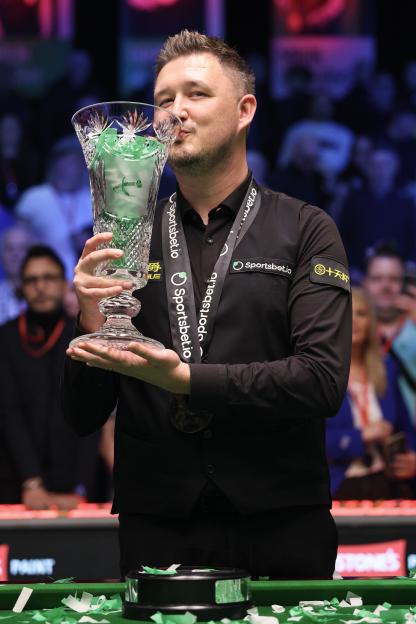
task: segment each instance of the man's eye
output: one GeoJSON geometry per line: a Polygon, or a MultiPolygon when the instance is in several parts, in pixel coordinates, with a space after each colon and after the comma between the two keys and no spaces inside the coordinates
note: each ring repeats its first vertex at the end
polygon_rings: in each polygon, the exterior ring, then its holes
{"type": "Polygon", "coordinates": [[[204,97],[206,94],[203,92],[199,91],[195,91],[191,93],[191,96],[194,97],[204,97]]]}
{"type": "Polygon", "coordinates": [[[161,107],[165,107],[169,105],[172,101],[173,100],[169,98],[163,99],[165,100],[160,101],[159,106],[161,107]]]}

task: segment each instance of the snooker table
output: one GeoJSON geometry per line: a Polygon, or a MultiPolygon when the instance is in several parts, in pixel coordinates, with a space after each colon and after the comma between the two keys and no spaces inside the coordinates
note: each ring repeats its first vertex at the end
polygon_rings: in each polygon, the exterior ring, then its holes
{"type": "MultiPolygon", "coordinates": [[[[416,616],[407,614],[411,605],[416,605],[416,579],[398,579],[391,580],[350,580],[308,581],[255,581],[251,583],[253,603],[258,607],[259,615],[270,616],[274,615],[279,624],[295,621],[303,623],[318,622],[392,622],[397,623],[416,622],[416,616]],[[363,607],[334,607],[323,612],[323,606],[314,606],[303,612],[298,601],[317,600],[345,599],[349,591],[362,597],[363,607]],[[362,613],[363,609],[374,611],[378,604],[389,603],[388,610],[382,612],[381,617],[373,616],[368,619],[362,619],[371,614],[362,613]],[[272,614],[271,604],[284,606],[284,612],[272,614]],[[297,606],[297,611],[289,611],[297,606]]],[[[64,621],[71,624],[78,621],[83,615],[91,616],[100,623],[103,618],[113,624],[121,624],[126,622],[120,610],[114,611],[114,607],[84,614],[80,614],[65,608],[65,614],[48,611],[34,614],[38,610],[62,607],[61,600],[71,594],[80,597],[83,592],[88,592],[97,597],[104,594],[107,599],[116,595],[124,596],[124,583],[78,583],[51,583],[27,585],[8,584],[0,585],[0,622],[6,624],[16,624],[38,622],[49,622],[55,624],[64,621]],[[33,592],[23,611],[15,614],[11,611],[23,586],[32,588],[33,592]]],[[[169,620],[177,622],[180,616],[165,616],[163,624],[169,620]]],[[[255,620],[252,624],[261,624],[255,620]]]]}

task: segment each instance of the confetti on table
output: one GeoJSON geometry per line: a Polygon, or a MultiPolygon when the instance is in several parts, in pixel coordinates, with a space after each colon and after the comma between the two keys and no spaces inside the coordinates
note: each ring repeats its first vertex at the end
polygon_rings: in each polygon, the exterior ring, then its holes
{"type": "Polygon", "coordinates": [[[177,568],[179,568],[181,564],[173,564],[168,567],[169,568],[164,569],[154,568],[147,566],[142,565],[142,571],[139,572],[143,573],[158,575],[170,575],[177,574],[177,568]]]}
{"type": "Polygon", "coordinates": [[[12,610],[15,613],[20,613],[22,612],[30,597],[33,591],[33,589],[27,587],[23,587],[20,593],[12,610]]]}

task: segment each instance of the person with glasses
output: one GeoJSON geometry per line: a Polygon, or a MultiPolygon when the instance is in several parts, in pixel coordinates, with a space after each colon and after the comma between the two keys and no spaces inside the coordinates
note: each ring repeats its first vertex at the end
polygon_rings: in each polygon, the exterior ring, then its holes
{"type": "MultiPolygon", "coordinates": [[[[246,138],[256,107],[254,75],[240,55],[222,40],[186,30],[167,39],[156,61],[155,104],[175,113],[183,125],[168,159],[177,179],[177,192],[156,208],[149,263],[161,278],[151,280],[141,293],[142,310],[135,321],[141,332],[164,343],[165,350],[153,350],[135,342],[123,352],[85,342],[69,349],[62,390],[66,418],[81,435],[101,427],[116,405],[114,478],[115,482],[114,513],[118,513],[122,575],[141,564],[163,566],[176,562],[197,567],[243,566],[255,577],[288,578],[332,577],[337,549],[336,529],[331,514],[324,436],[325,418],[336,414],[347,385],[351,337],[350,290],[345,253],[333,221],[318,208],[263,187],[254,180],[246,160],[246,138]]],[[[103,322],[96,303],[133,285],[94,276],[98,262],[119,256],[121,251],[98,249],[112,234],[102,232],[87,241],[75,271],[75,288],[80,302],[79,335],[96,330],[103,322]]]]}
{"type": "Polygon", "coordinates": [[[97,435],[82,442],[64,421],[59,400],[59,378],[66,347],[73,331],[73,320],[64,312],[64,298],[68,289],[63,262],[53,250],[43,244],[29,247],[20,268],[20,290],[27,307],[20,315],[0,326],[0,375],[1,381],[0,404],[0,503],[23,503],[30,508],[39,509],[55,505],[64,508],[71,508],[79,502],[79,496],[84,495],[96,461],[97,435]]]}

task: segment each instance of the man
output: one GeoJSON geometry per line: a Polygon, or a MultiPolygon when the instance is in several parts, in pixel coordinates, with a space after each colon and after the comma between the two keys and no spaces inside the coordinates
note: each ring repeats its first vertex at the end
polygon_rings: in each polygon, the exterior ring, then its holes
{"type": "MultiPolygon", "coordinates": [[[[141,292],[142,311],[136,321],[142,332],[160,340],[167,348],[158,351],[133,343],[123,352],[86,343],[69,349],[63,390],[67,418],[81,435],[101,427],[117,402],[115,433],[115,494],[113,511],[119,513],[122,575],[141,564],[161,566],[174,562],[201,566],[244,566],[255,576],[268,575],[273,578],[332,577],[337,549],[336,529],[329,510],[330,500],[324,442],[324,419],[337,411],[346,388],[350,348],[350,297],[344,250],[332,221],[320,210],[266,189],[253,182],[246,161],[246,135],[255,111],[254,76],[239,55],[221,40],[185,30],[167,40],[158,57],[154,102],[179,116],[183,125],[169,157],[178,182],[177,197],[160,203],[155,217],[150,260],[162,267],[164,280],[154,280],[141,292]],[[173,250],[169,244],[169,214],[175,223],[177,245],[173,250]],[[180,340],[186,325],[188,338],[180,340]]],[[[121,256],[118,250],[96,250],[111,234],[102,233],[88,240],[76,269],[75,287],[80,303],[80,333],[96,330],[102,321],[96,301],[132,285],[94,277],[94,269],[101,260],[121,256]]]]}
{"type": "Polygon", "coordinates": [[[5,503],[23,503],[31,508],[46,508],[53,504],[66,508],[74,507],[79,501],[79,494],[84,493],[93,472],[96,455],[96,435],[91,439],[80,441],[70,429],[63,418],[59,403],[59,379],[66,348],[73,329],[73,323],[63,311],[63,300],[68,287],[64,274],[64,264],[49,247],[38,245],[30,248],[23,261],[20,272],[21,291],[28,308],[19,316],[0,327],[0,375],[2,382],[2,390],[0,394],[0,502],[5,503]]]}
{"type": "Polygon", "coordinates": [[[17,216],[29,224],[37,239],[53,248],[63,260],[66,273],[72,279],[73,271],[80,248],[79,244],[80,236],[83,242],[91,230],[91,198],[82,153],[76,137],[62,139],[56,143],[50,152],[45,183],[30,187],[24,192],[17,203],[15,209],[17,216]]]}
{"type": "Polygon", "coordinates": [[[13,225],[0,234],[0,264],[4,270],[4,276],[0,281],[0,324],[2,324],[18,315],[25,307],[25,303],[18,295],[18,291],[20,284],[20,278],[19,269],[28,249],[33,242],[33,236],[27,226],[20,223],[13,225]]]}
{"type": "Polygon", "coordinates": [[[416,214],[413,200],[406,196],[397,184],[397,174],[400,163],[396,152],[391,147],[379,147],[374,149],[370,156],[366,172],[367,184],[362,188],[351,191],[345,199],[343,209],[341,213],[339,227],[348,256],[350,266],[362,270],[366,251],[370,247],[376,245],[378,240],[392,241],[405,259],[416,260],[416,247],[414,233],[416,229],[416,214]]]}
{"type": "MultiPolygon", "coordinates": [[[[363,284],[375,309],[382,349],[386,357],[391,356],[398,363],[399,377],[398,382],[401,393],[414,426],[416,426],[416,287],[411,285],[404,287],[405,267],[403,260],[394,247],[387,244],[379,244],[372,252],[368,259],[363,284]]],[[[416,453],[409,452],[397,454],[395,461],[395,476],[399,478],[410,478],[416,476],[416,453]]]]}

